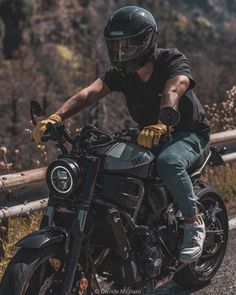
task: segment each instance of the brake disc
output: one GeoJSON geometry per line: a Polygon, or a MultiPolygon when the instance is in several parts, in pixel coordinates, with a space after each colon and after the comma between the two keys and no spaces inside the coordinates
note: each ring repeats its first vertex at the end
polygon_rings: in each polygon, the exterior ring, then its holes
{"type": "Polygon", "coordinates": [[[56,280],[55,282],[55,274],[53,274],[45,280],[44,283],[41,287],[39,291],[39,295],[55,294],[56,288],[57,290],[59,286],[62,281],[63,280],[56,280]]]}

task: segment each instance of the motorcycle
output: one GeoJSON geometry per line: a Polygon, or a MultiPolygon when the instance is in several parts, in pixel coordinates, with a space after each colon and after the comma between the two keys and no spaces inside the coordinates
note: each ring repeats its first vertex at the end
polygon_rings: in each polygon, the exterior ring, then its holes
{"type": "MultiPolygon", "coordinates": [[[[28,235],[16,243],[20,249],[10,262],[3,276],[0,287],[0,294],[22,295],[49,294],[81,294],[85,295],[100,294],[147,294],[171,280],[186,288],[198,288],[208,284],[219,268],[225,255],[228,237],[228,219],[225,205],[218,193],[207,183],[199,179],[206,165],[214,166],[223,165],[222,152],[213,147],[208,147],[203,156],[188,169],[198,201],[198,207],[206,227],[206,236],[203,252],[199,260],[191,264],[181,263],[178,258],[183,231],[182,226],[184,219],[172,197],[155,170],[155,157],[151,151],[135,143],[137,128],[126,129],[111,135],[95,127],[86,125],[78,135],[72,136],[62,123],[47,125],[47,131],[43,137],[44,141],[52,140],[56,142],[60,153],[55,161],[51,162],[47,168],[46,179],[49,190],[48,206],[41,220],[40,229],[28,235]]],[[[35,116],[41,116],[41,107],[36,101],[31,101],[32,122],[36,124],[35,116]]]]}

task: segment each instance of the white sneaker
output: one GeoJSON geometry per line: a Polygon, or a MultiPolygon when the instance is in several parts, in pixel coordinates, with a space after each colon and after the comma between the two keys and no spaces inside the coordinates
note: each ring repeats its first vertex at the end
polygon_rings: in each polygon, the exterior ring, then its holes
{"type": "Polygon", "coordinates": [[[202,253],[203,249],[203,244],[206,236],[205,225],[203,220],[201,216],[199,215],[198,217],[199,221],[191,224],[185,224],[183,225],[184,229],[184,235],[182,243],[179,257],[179,261],[188,264],[192,263],[199,259],[202,253]]]}

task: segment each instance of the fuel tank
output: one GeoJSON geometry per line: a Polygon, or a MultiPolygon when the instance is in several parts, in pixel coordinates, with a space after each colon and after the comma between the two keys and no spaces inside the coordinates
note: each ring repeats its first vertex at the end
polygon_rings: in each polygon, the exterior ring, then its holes
{"type": "Polygon", "coordinates": [[[104,160],[103,167],[103,171],[108,171],[114,173],[122,173],[133,176],[144,178],[149,176],[152,163],[155,158],[151,151],[132,142],[118,142],[112,146],[106,152],[103,159],[104,160]]]}

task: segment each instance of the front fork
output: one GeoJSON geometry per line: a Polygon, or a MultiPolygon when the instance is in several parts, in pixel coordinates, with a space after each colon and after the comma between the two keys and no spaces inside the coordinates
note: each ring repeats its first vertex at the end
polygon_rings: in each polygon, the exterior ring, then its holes
{"type": "Polygon", "coordinates": [[[78,260],[80,256],[81,248],[84,237],[84,229],[88,212],[91,202],[98,171],[100,163],[99,158],[95,157],[87,157],[83,159],[84,161],[83,165],[84,169],[84,174],[85,172],[84,179],[85,179],[83,189],[79,196],[79,200],[80,204],[77,218],[73,222],[71,232],[71,236],[69,248],[69,252],[67,258],[64,277],[63,280],[61,295],[69,295],[72,287],[77,266],[78,260]]]}

